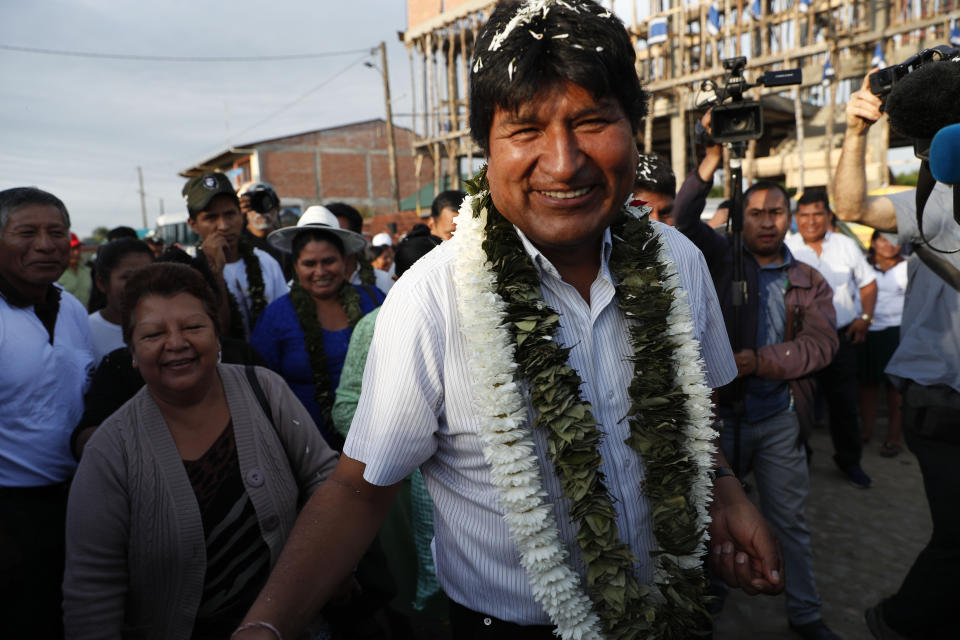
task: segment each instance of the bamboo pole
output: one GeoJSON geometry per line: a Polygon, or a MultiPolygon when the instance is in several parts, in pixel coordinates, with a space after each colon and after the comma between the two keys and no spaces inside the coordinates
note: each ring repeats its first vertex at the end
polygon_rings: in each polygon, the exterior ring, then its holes
{"type": "Polygon", "coordinates": [[[804,169],[804,142],[805,126],[803,116],[802,102],[799,87],[794,86],[792,91],[793,97],[796,132],[796,144],[795,155],[797,179],[797,193],[802,194],[805,188],[804,169]]]}
{"type": "MultiPolygon", "coordinates": [[[[451,26],[448,30],[447,49],[447,69],[448,117],[450,132],[458,131],[457,92],[455,66],[455,35],[454,30],[451,26]]],[[[459,188],[459,173],[457,165],[458,145],[456,140],[452,140],[446,145],[448,160],[447,167],[450,189],[459,188]]]]}

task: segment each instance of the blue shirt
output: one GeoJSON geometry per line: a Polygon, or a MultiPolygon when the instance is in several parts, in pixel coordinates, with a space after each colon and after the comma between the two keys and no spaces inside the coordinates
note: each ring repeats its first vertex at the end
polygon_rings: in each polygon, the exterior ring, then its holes
{"type": "MultiPolygon", "coordinates": [[[[788,248],[784,245],[782,249],[782,260],[758,267],[758,317],[756,343],[757,348],[783,342],[786,319],[785,294],[789,283],[787,273],[794,260],[788,248]]],[[[772,380],[752,376],[746,379],[745,422],[756,422],[770,417],[789,407],[790,395],[788,382],[784,380],[772,380]]]]}
{"type": "MultiPolygon", "coordinates": [[[[320,431],[329,442],[334,431],[332,425],[324,424],[321,409],[316,401],[312,367],[305,346],[305,335],[289,295],[289,293],[272,302],[262,313],[251,336],[250,343],[264,359],[271,369],[281,375],[310,414],[320,431]]],[[[350,327],[337,331],[323,330],[323,347],[327,362],[327,372],[330,379],[331,391],[335,391],[338,385],[352,331],[350,327]]],[[[355,287],[359,294],[361,310],[366,314],[381,304],[385,297],[378,288],[347,285],[355,287]],[[368,291],[372,292],[375,298],[371,298],[368,291]]]]}

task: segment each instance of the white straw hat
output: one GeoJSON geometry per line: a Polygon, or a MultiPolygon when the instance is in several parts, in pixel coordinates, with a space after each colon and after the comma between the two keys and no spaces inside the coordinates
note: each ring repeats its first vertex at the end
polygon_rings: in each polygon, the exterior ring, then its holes
{"type": "Polygon", "coordinates": [[[363,236],[352,231],[340,228],[338,218],[326,207],[316,205],[308,208],[301,216],[296,226],[283,228],[272,232],[268,237],[268,241],[271,245],[284,252],[291,253],[293,241],[297,234],[307,229],[315,229],[331,233],[339,237],[343,242],[345,254],[353,254],[365,248],[366,242],[363,236]]]}

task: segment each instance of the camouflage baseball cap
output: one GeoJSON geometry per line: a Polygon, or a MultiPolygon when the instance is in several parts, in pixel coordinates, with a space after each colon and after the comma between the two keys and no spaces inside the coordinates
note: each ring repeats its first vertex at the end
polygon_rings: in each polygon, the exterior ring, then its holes
{"type": "Polygon", "coordinates": [[[210,172],[191,178],[183,187],[182,194],[190,211],[196,212],[203,211],[216,195],[227,194],[236,197],[236,192],[230,180],[225,174],[218,172],[210,172]]]}

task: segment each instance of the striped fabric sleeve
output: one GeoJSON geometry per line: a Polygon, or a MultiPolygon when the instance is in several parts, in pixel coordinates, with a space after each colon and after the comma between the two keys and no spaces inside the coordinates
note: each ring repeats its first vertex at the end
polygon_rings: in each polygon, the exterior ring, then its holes
{"type": "Polygon", "coordinates": [[[429,296],[408,294],[410,281],[397,283],[378,315],[362,381],[362,391],[343,453],[366,464],[364,478],[372,484],[387,485],[399,482],[433,454],[437,446],[435,437],[443,399],[443,341],[437,325],[441,316],[437,310],[428,310],[429,296]]]}

